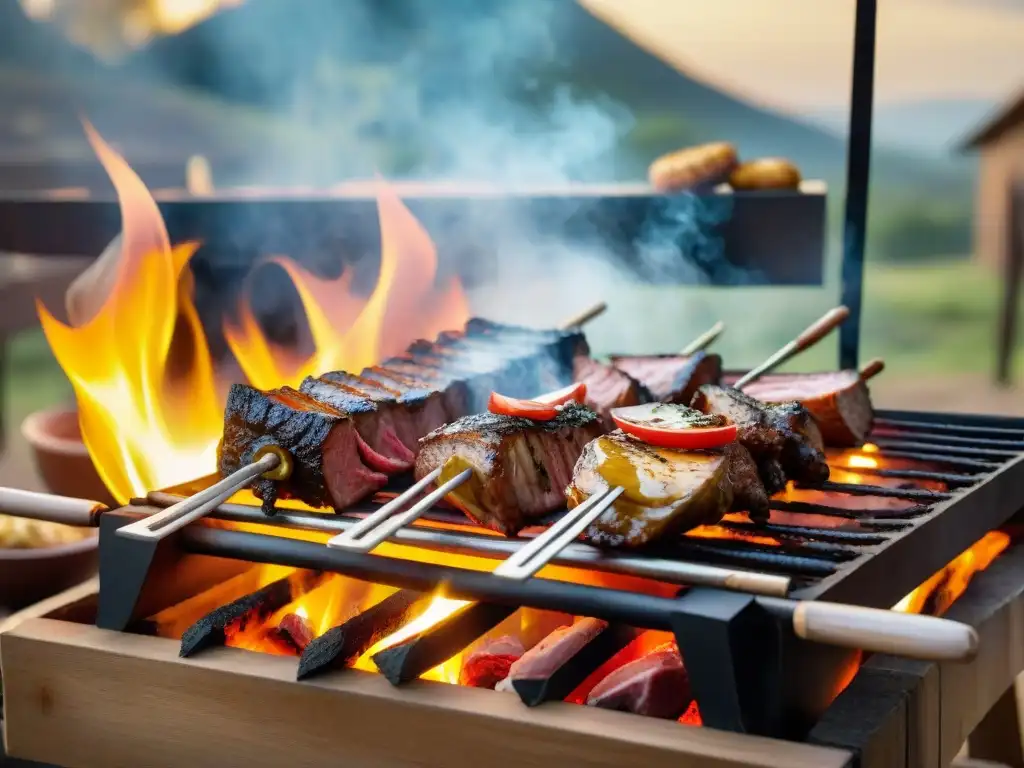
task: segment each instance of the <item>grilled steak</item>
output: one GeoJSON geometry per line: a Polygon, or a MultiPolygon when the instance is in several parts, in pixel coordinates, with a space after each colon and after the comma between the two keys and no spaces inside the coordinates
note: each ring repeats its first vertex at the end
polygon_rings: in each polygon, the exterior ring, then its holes
{"type": "Polygon", "coordinates": [[[868,388],[857,371],[848,370],[839,372],[778,375],[770,376],[750,384],[744,391],[756,399],[773,404],[798,401],[813,415],[826,445],[838,447],[857,447],[863,444],[871,430],[874,414],[868,388]]]}
{"type": "Polygon", "coordinates": [[[611,358],[613,365],[644,385],[657,401],[689,405],[696,391],[705,384],[719,384],[722,370],[721,356],[714,354],[699,352],[691,356],[671,355],[641,356],[615,356],[611,358]]]}
{"type": "Polygon", "coordinates": [[[776,464],[781,465],[786,477],[807,484],[819,484],[827,480],[829,471],[822,448],[821,437],[809,413],[797,403],[778,405],[767,405],[734,388],[708,385],[700,388],[693,400],[693,407],[706,413],[715,413],[727,416],[739,426],[739,442],[747,448],[758,464],[766,491],[771,494],[781,490],[780,479],[776,464]]]}
{"type": "Polygon", "coordinates": [[[357,392],[344,385],[333,382],[327,377],[319,379],[308,376],[302,383],[299,391],[349,416],[359,435],[369,448],[368,462],[373,469],[390,475],[411,469],[416,455],[402,441],[397,432],[393,419],[395,409],[384,403],[378,404],[365,395],[357,392]]]}
{"type": "Polygon", "coordinates": [[[509,636],[502,636],[491,640],[486,640],[473,650],[464,658],[460,673],[459,683],[464,686],[494,689],[497,684],[506,678],[512,665],[524,655],[523,644],[516,638],[509,636]]]}
{"type": "Polygon", "coordinates": [[[440,466],[444,468],[436,484],[441,484],[468,468],[474,470],[472,478],[446,497],[479,524],[508,535],[514,535],[533,520],[564,505],[562,490],[571,478],[573,465],[584,445],[601,432],[600,417],[587,407],[572,403],[565,406],[557,418],[544,422],[487,413],[464,417],[436,430],[423,438],[414,471],[418,480],[440,466]]]}
{"type": "Polygon", "coordinates": [[[343,508],[370,495],[387,483],[386,476],[367,467],[363,459],[372,451],[357,431],[352,420],[347,415],[296,390],[287,388],[263,392],[248,386],[236,384],[230,388],[226,409],[224,433],[218,450],[218,470],[223,477],[252,462],[256,452],[265,445],[276,445],[288,451],[293,457],[294,465],[290,481],[279,485],[261,478],[252,484],[253,493],[264,501],[264,512],[271,513],[278,494],[285,498],[296,498],[314,507],[331,506],[343,508]]]}
{"type": "Polygon", "coordinates": [[[549,677],[566,664],[608,627],[608,622],[592,618],[584,618],[569,626],[564,626],[553,631],[511,665],[508,676],[496,685],[495,690],[510,692],[514,691],[513,680],[542,680],[549,677]]]}
{"type": "Polygon", "coordinates": [[[589,693],[586,704],[592,706],[665,719],[678,719],[693,700],[689,679],[676,644],[668,642],[645,655],[620,667],[601,680],[589,693]]]}
{"type": "Polygon", "coordinates": [[[634,439],[617,430],[587,444],[575,466],[571,483],[566,490],[569,507],[575,507],[589,497],[610,487],[622,486],[624,490],[611,507],[588,528],[586,536],[594,545],[610,547],[639,547],[660,538],[674,535],[699,525],[717,523],[734,504],[734,490],[731,484],[729,455],[722,451],[683,451],[652,446],[634,439]]]}
{"type": "Polygon", "coordinates": [[[587,387],[586,404],[602,415],[606,425],[609,429],[613,428],[610,413],[611,409],[626,406],[637,405],[654,401],[651,393],[640,383],[619,369],[613,366],[598,362],[588,357],[577,357],[574,363],[573,378],[575,382],[584,382],[587,387]]]}

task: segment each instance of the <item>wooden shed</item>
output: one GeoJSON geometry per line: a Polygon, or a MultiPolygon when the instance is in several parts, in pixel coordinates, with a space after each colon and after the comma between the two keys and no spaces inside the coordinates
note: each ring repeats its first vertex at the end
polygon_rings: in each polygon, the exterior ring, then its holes
{"type": "Polygon", "coordinates": [[[1009,227],[1011,190],[1017,184],[1024,183],[1024,89],[1017,96],[1001,108],[986,122],[975,130],[960,146],[961,151],[978,151],[979,163],[976,197],[974,250],[975,258],[982,263],[1002,272],[1006,267],[1010,249],[1009,227]]]}

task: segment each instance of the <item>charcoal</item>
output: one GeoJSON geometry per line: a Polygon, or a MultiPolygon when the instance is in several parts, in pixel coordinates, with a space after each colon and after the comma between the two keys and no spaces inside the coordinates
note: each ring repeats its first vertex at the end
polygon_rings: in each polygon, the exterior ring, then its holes
{"type": "Polygon", "coordinates": [[[424,673],[454,656],[516,611],[518,607],[481,603],[474,603],[461,609],[424,632],[374,655],[372,659],[382,675],[396,686],[417,679],[424,673]]]}
{"type": "Polygon", "coordinates": [[[430,595],[410,590],[402,590],[391,595],[377,604],[324,633],[310,642],[303,651],[298,666],[297,679],[301,680],[331,669],[341,669],[348,668],[375,643],[393,633],[424,612],[431,602],[430,595]]]}
{"type": "Polygon", "coordinates": [[[236,627],[242,631],[252,622],[262,622],[282,608],[313,589],[325,580],[326,576],[323,572],[301,570],[244,596],[205,615],[183,633],[179,651],[179,657],[188,657],[206,648],[224,645],[229,627],[236,627]]]}
{"type": "Polygon", "coordinates": [[[569,658],[548,676],[540,678],[513,678],[510,685],[526,706],[535,706],[548,701],[563,700],[567,697],[603,664],[624,648],[637,637],[638,632],[635,628],[613,623],[607,625],[598,633],[579,651],[569,658]]]}

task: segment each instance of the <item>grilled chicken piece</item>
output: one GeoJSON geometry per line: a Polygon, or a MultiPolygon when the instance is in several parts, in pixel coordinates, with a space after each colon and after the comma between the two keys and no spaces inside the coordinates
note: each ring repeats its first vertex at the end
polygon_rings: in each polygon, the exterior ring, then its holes
{"type": "Polygon", "coordinates": [[[647,654],[616,669],[606,676],[592,689],[587,698],[587,705],[665,719],[678,719],[685,711],[693,699],[689,679],[677,646],[673,643],[666,643],[647,654]]]}
{"type": "Polygon", "coordinates": [[[657,401],[689,405],[696,391],[705,384],[719,384],[722,371],[722,363],[720,355],[701,352],[690,356],[674,355],[640,356],[612,356],[612,364],[645,386],[657,401]]]}
{"type": "Polygon", "coordinates": [[[393,419],[396,410],[385,403],[379,404],[368,397],[344,385],[332,382],[329,378],[306,377],[298,391],[349,416],[360,436],[374,452],[374,457],[380,459],[370,463],[373,468],[386,474],[394,474],[407,471],[412,468],[415,458],[413,451],[403,443],[397,432],[393,419]]]}
{"type": "Polygon", "coordinates": [[[591,496],[612,487],[623,487],[624,491],[607,511],[588,528],[586,535],[589,541],[598,546],[632,548],[643,546],[655,540],[675,535],[699,525],[717,523],[734,504],[734,491],[731,480],[729,455],[723,451],[683,451],[652,446],[616,430],[587,444],[575,466],[571,483],[566,490],[569,507],[575,507],[591,496]]]}
{"type": "Polygon", "coordinates": [[[759,400],[772,404],[799,402],[809,411],[816,421],[826,445],[837,447],[858,447],[864,443],[871,430],[874,414],[868,388],[857,371],[845,370],[836,372],[801,374],[773,375],[755,382],[744,389],[746,393],[759,400]]]}
{"type": "Polygon", "coordinates": [[[609,412],[614,408],[636,405],[650,402],[654,399],[646,387],[622,371],[613,366],[598,362],[588,357],[578,357],[574,362],[573,378],[575,382],[585,383],[587,387],[586,404],[602,415],[608,429],[614,428],[609,412]]]}
{"type": "Polygon", "coordinates": [[[445,497],[479,524],[507,535],[514,535],[533,520],[564,505],[562,490],[571,478],[573,465],[584,445],[602,431],[599,416],[587,407],[572,403],[565,406],[557,418],[543,422],[487,413],[465,417],[438,429],[423,438],[415,467],[417,480],[439,467],[443,467],[437,486],[468,468],[474,470],[471,479],[445,497]]]}
{"type": "Polygon", "coordinates": [[[776,464],[781,465],[786,477],[805,484],[816,485],[828,479],[829,470],[823,451],[821,436],[809,412],[797,403],[767,405],[734,388],[707,385],[699,388],[691,406],[705,413],[726,415],[739,427],[739,442],[747,448],[759,466],[766,491],[771,494],[782,489],[776,464]]]}
{"type": "Polygon", "coordinates": [[[218,451],[218,471],[225,476],[252,462],[256,452],[265,445],[276,445],[292,454],[294,465],[289,482],[279,484],[260,478],[252,484],[253,493],[264,501],[264,512],[271,513],[278,494],[284,498],[296,498],[312,506],[344,508],[372,494],[386,484],[387,476],[371,469],[375,459],[363,460],[375,453],[359,434],[351,417],[290,387],[264,392],[248,386],[237,384],[230,388],[226,409],[224,432],[218,451]]]}

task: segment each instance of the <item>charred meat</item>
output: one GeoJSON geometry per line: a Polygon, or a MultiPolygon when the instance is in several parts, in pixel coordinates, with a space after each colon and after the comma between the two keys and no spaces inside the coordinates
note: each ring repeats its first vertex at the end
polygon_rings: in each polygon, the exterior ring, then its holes
{"type": "Polygon", "coordinates": [[[614,366],[645,386],[656,401],[689,405],[696,391],[705,384],[719,384],[722,371],[721,357],[716,354],[699,352],[693,355],[614,356],[611,361],[614,366]]]}
{"type": "Polygon", "coordinates": [[[508,535],[514,535],[533,520],[561,507],[565,503],[562,490],[571,479],[573,466],[584,445],[603,431],[598,414],[585,406],[570,402],[552,421],[538,421],[489,413],[464,417],[435,431],[423,438],[415,467],[415,476],[420,479],[439,467],[444,468],[436,484],[441,484],[467,469],[474,470],[470,479],[446,498],[479,524],[508,535]]]}
{"type": "Polygon", "coordinates": [[[809,412],[797,403],[774,405],[765,404],[734,388],[709,385],[700,388],[694,398],[692,406],[705,413],[728,416],[739,428],[739,442],[747,448],[758,464],[766,491],[771,494],[781,490],[784,484],[779,468],[783,470],[785,477],[805,484],[816,485],[828,479],[829,470],[825,458],[820,434],[809,412]]]}
{"type": "Polygon", "coordinates": [[[252,490],[264,503],[264,510],[270,512],[277,497],[298,499],[314,507],[331,506],[343,508],[371,495],[386,484],[387,476],[370,468],[363,459],[375,452],[360,436],[352,420],[346,414],[294,389],[286,388],[263,392],[249,386],[236,384],[231,387],[227,401],[224,432],[218,451],[218,469],[221,475],[227,475],[252,462],[257,451],[267,445],[276,445],[292,454],[294,465],[290,481],[280,486],[261,478],[254,482],[252,490]]]}
{"type": "Polygon", "coordinates": [[[591,525],[586,534],[587,540],[598,546],[632,548],[681,533],[696,526],[717,523],[725,513],[735,508],[737,496],[742,500],[742,506],[755,507],[762,516],[767,510],[767,498],[754,470],[753,461],[743,447],[735,444],[723,450],[687,451],[651,446],[616,430],[587,444],[575,466],[572,481],[566,490],[569,507],[574,507],[593,495],[613,487],[622,487],[624,491],[607,511],[591,525]]]}
{"type": "Polygon", "coordinates": [[[618,668],[601,680],[589,693],[586,704],[592,706],[665,719],[677,719],[683,714],[693,699],[688,676],[678,649],[675,643],[667,643],[645,655],[618,668]]]}
{"type": "Polygon", "coordinates": [[[838,447],[858,447],[864,443],[871,430],[874,414],[868,388],[857,371],[846,370],[828,373],[773,375],[750,384],[745,391],[754,398],[772,404],[798,402],[812,414],[819,428],[826,445],[838,447]]]}
{"type": "Polygon", "coordinates": [[[655,399],[645,386],[618,368],[594,360],[588,357],[577,357],[574,362],[573,378],[575,382],[585,383],[587,387],[586,404],[603,416],[606,426],[611,428],[612,424],[609,412],[614,408],[636,405],[651,402],[655,399]]]}

